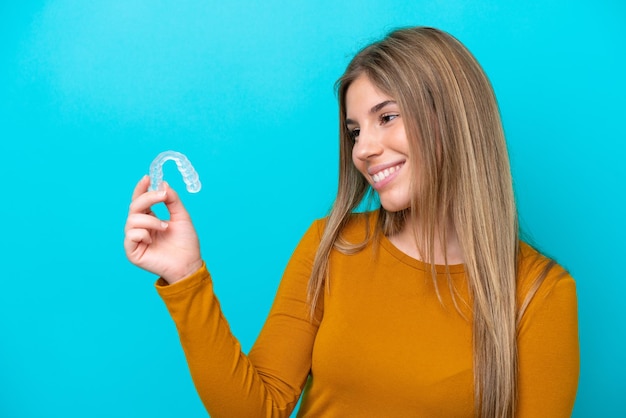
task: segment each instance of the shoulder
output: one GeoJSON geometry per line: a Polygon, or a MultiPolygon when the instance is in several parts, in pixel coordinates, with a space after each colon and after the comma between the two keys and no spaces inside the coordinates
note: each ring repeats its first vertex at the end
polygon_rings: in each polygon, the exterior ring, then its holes
{"type": "MultiPolygon", "coordinates": [[[[376,227],[378,216],[378,211],[368,211],[370,212],[353,213],[348,216],[341,230],[341,238],[346,241],[351,242],[359,242],[363,241],[369,237],[376,227]]],[[[315,232],[319,239],[323,236],[328,220],[328,216],[314,221],[309,230],[309,233],[315,232]]]]}
{"type": "Polygon", "coordinates": [[[544,282],[555,284],[563,280],[573,280],[569,273],[560,265],[554,260],[542,254],[536,249],[525,242],[520,241],[518,260],[518,284],[521,286],[528,285],[533,282],[534,278],[545,274],[544,282]]]}
{"type": "Polygon", "coordinates": [[[571,299],[575,303],[576,295],[575,282],[570,273],[554,260],[542,254],[537,250],[528,244],[520,241],[517,281],[518,303],[522,310],[533,305],[540,305],[549,300],[555,298],[566,298],[571,299]]]}
{"type": "Polygon", "coordinates": [[[361,242],[368,239],[376,226],[378,218],[378,211],[370,211],[372,212],[355,213],[351,214],[341,232],[341,237],[348,242],[361,242]]]}

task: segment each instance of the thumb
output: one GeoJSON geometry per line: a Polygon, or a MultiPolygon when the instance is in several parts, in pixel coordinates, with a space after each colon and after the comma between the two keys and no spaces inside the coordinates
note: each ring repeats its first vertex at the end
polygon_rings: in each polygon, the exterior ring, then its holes
{"type": "Polygon", "coordinates": [[[171,188],[167,182],[163,182],[162,185],[165,196],[164,202],[170,215],[170,221],[183,220],[188,220],[190,217],[179,196],[173,188],[171,188]]]}

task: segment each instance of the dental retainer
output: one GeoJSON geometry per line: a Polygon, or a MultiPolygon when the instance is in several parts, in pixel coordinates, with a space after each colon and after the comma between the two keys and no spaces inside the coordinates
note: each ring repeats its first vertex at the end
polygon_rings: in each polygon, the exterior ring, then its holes
{"type": "Polygon", "coordinates": [[[191,193],[198,193],[201,189],[201,185],[198,174],[187,157],[183,154],[175,151],[170,150],[161,153],[153,160],[150,166],[150,190],[160,190],[163,180],[163,171],[162,167],[165,162],[172,159],[176,164],[178,169],[181,174],[186,185],[187,191],[191,193]]]}

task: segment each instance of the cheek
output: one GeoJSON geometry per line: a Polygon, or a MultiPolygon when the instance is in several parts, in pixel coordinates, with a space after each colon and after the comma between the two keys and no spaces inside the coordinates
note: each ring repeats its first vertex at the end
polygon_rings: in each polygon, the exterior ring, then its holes
{"type": "Polygon", "coordinates": [[[353,147],[351,152],[351,156],[352,162],[355,167],[361,171],[359,166],[360,160],[357,158],[355,148],[353,147]]]}
{"type": "Polygon", "coordinates": [[[367,169],[365,163],[357,157],[356,156],[354,151],[353,149],[352,156],[352,163],[357,170],[367,179],[366,172],[367,169]]]}

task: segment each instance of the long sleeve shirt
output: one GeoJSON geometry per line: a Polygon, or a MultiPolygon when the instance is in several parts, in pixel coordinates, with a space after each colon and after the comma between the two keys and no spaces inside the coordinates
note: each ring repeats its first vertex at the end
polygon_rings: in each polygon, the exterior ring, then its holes
{"type": "MultiPolygon", "coordinates": [[[[245,355],[222,313],[213,289],[211,276],[204,267],[187,279],[169,286],[162,280],[157,281],[157,288],[175,322],[195,386],[211,417],[289,417],[302,394],[299,417],[472,417],[474,413],[471,307],[463,264],[447,266],[456,294],[456,309],[448,285],[445,266],[436,266],[441,300],[437,296],[430,266],[401,252],[384,235],[352,256],[333,250],[330,258],[329,285],[320,302],[313,321],[308,317],[307,286],[323,227],[323,221],[316,221],[305,234],[287,266],[267,321],[249,354],[245,355]]],[[[518,328],[519,377],[517,418],[570,417],[575,399],[579,370],[579,352],[575,282],[560,266],[552,268],[528,306],[518,328]]],[[[528,245],[522,243],[518,280],[518,303],[522,302],[547,260],[528,245]]],[[[365,224],[376,216],[357,215],[346,228],[343,236],[353,242],[361,242],[365,235],[365,224]]]]}

